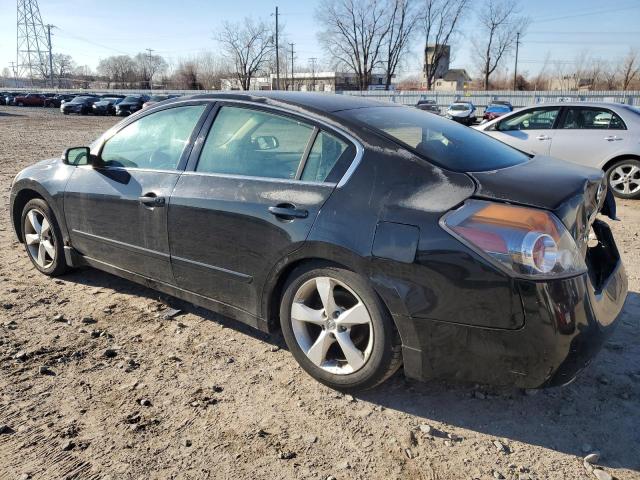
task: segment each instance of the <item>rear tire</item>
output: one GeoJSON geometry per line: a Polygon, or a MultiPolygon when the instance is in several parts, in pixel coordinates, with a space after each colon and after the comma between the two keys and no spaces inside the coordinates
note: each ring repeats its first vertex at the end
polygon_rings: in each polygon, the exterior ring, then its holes
{"type": "Polygon", "coordinates": [[[640,161],[631,158],[621,160],[612,165],[606,172],[607,181],[609,188],[616,197],[627,199],[636,199],[640,198],[640,161]]]}
{"type": "Polygon", "coordinates": [[[310,264],[294,270],[285,286],[281,302],[280,319],[284,338],[293,356],[303,369],[316,380],[336,390],[353,392],[371,388],[383,382],[398,370],[402,362],[401,342],[392,320],[383,303],[364,277],[345,269],[317,264],[310,264]]]}
{"type": "Polygon", "coordinates": [[[22,236],[27,253],[34,266],[42,273],[49,276],[57,276],[65,273],[68,269],[65,259],[62,235],[54,214],[47,203],[42,199],[37,198],[29,201],[22,210],[21,220],[22,236]]]}

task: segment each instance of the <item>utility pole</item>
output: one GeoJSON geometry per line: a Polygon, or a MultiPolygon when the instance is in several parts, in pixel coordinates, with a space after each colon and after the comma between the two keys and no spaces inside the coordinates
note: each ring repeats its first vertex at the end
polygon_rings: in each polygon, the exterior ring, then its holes
{"type": "Polygon", "coordinates": [[[276,90],[280,90],[280,78],[279,57],[279,19],[278,21],[279,14],[278,5],[275,8],[275,38],[276,60],[276,90]]]}
{"type": "MultiPolygon", "coordinates": [[[[148,52],[147,58],[149,63],[148,65],[149,69],[151,67],[152,57],[152,53],[154,50],[150,48],[146,48],[148,49],[144,49],[148,52]]],[[[152,80],[150,75],[149,73],[151,72],[145,70],[145,76],[149,78],[148,79],[147,81],[149,90],[152,90],[152,80]]]]}
{"type": "Polygon", "coordinates": [[[294,47],[295,43],[289,43],[289,44],[291,48],[291,81],[292,79],[291,85],[291,89],[293,92],[294,88],[294,47]]]}
{"type": "Polygon", "coordinates": [[[49,71],[50,82],[52,89],[54,86],[53,73],[52,52],[51,29],[52,28],[56,27],[50,24],[45,25],[45,26],[47,30],[48,46],[49,71]]]}
{"type": "Polygon", "coordinates": [[[517,90],[517,77],[518,57],[518,53],[520,41],[519,39],[520,37],[520,32],[517,32],[516,46],[515,61],[514,74],[514,78],[513,87],[514,91],[517,90]]]}
{"type": "Polygon", "coordinates": [[[315,57],[311,57],[309,60],[311,64],[312,76],[312,91],[315,91],[315,71],[317,58],[315,57]]]}

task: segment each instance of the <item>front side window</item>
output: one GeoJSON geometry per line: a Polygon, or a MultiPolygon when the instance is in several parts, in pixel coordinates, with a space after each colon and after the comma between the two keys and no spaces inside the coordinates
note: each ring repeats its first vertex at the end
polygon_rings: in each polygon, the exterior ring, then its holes
{"type": "Polygon", "coordinates": [[[103,166],[112,167],[141,168],[163,170],[173,170],[177,167],[184,150],[188,143],[193,131],[205,108],[204,104],[166,109],[143,117],[127,126],[118,132],[105,143],[101,155],[103,166]]]}
{"type": "Polygon", "coordinates": [[[197,172],[228,174],[283,179],[294,179],[313,131],[312,127],[293,119],[286,117],[248,108],[224,106],[219,111],[204,144],[196,170],[197,172]]]}
{"type": "Polygon", "coordinates": [[[546,108],[544,109],[531,109],[521,113],[517,114],[505,119],[498,124],[498,130],[501,131],[526,130],[539,130],[552,129],[560,109],[558,108],[546,108]]]}
{"type": "Polygon", "coordinates": [[[624,124],[618,115],[607,109],[595,108],[571,107],[567,109],[564,121],[562,127],[564,129],[625,129],[624,124]]]}

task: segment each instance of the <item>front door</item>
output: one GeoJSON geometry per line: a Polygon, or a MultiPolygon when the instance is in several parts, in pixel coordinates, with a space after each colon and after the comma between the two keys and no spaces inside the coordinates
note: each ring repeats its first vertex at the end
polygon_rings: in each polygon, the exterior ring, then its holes
{"type": "Polygon", "coordinates": [[[169,204],[169,236],[174,275],[180,287],[257,315],[261,288],[268,274],[277,262],[304,242],[320,209],[335,187],[337,165],[343,165],[348,157],[353,158],[355,147],[337,134],[320,129],[310,123],[271,110],[224,103],[215,114],[215,119],[200,152],[194,149],[188,169],[179,179],[169,204]]]}
{"type": "Polygon", "coordinates": [[[167,234],[167,207],[171,193],[185,164],[194,131],[207,106],[201,104],[168,108],[139,118],[120,129],[93,153],[95,160],[92,165],[77,166],[67,185],[64,201],[65,219],[69,229],[72,246],[84,256],[163,282],[174,283],[170,264],[167,234]]]}
{"type": "Polygon", "coordinates": [[[574,106],[566,107],[561,121],[555,133],[551,151],[551,155],[557,158],[596,168],[601,168],[605,161],[626,150],[629,142],[628,132],[622,119],[611,110],[603,107],[589,107],[574,106]]]}
{"type": "Polygon", "coordinates": [[[553,129],[559,114],[560,107],[537,107],[528,109],[517,114],[506,117],[495,125],[495,130],[491,131],[490,135],[524,152],[536,155],[549,155],[555,130],[553,129]]]}

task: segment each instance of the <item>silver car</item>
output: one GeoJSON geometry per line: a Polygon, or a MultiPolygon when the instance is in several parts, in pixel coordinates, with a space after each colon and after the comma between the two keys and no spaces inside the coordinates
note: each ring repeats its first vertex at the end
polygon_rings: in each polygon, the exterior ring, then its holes
{"type": "Polygon", "coordinates": [[[473,128],[475,128],[503,142],[528,153],[539,155],[545,155],[601,169],[606,172],[610,188],[616,196],[623,198],[640,198],[640,108],[621,104],[585,102],[546,104],[523,108],[473,128]]]}

